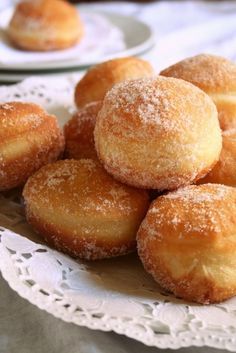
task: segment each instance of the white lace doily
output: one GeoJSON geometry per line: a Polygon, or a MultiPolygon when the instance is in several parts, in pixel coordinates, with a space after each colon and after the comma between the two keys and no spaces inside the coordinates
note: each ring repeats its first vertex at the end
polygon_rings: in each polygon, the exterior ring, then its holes
{"type": "MultiPolygon", "coordinates": [[[[147,344],[162,348],[179,348],[193,345],[198,346],[208,345],[212,347],[228,349],[232,351],[236,351],[236,298],[217,305],[204,306],[187,303],[164,293],[144,270],[136,255],[132,255],[111,260],[92,262],[75,261],[43,244],[26,223],[24,217],[20,196],[17,192],[9,192],[0,196],[0,269],[4,278],[14,290],[27,300],[57,317],[69,322],[95,329],[107,331],[111,330],[135,339],[147,344]]],[[[32,101],[42,105],[51,112],[58,114],[61,124],[67,120],[73,107],[73,85],[70,80],[58,79],[51,81],[31,78],[19,85],[0,88],[1,101],[20,100],[32,101]]]]}

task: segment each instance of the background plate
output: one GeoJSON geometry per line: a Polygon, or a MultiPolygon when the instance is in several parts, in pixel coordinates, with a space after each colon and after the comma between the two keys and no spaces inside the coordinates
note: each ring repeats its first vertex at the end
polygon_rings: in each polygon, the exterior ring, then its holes
{"type": "MultiPolygon", "coordinates": [[[[74,70],[84,69],[99,62],[115,57],[134,55],[138,55],[150,49],[155,44],[154,36],[150,27],[141,21],[132,17],[112,13],[87,11],[84,7],[81,11],[81,15],[91,20],[93,16],[99,15],[107,21],[113,24],[121,33],[124,41],[125,49],[112,49],[111,52],[101,56],[97,56],[94,58],[89,55],[89,50],[87,50],[87,55],[80,56],[80,47],[74,49],[64,50],[56,53],[52,51],[50,55],[43,53],[37,53],[37,58],[35,62],[19,63],[8,63],[4,62],[0,63],[0,73],[4,72],[10,74],[14,71],[15,74],[19,74],[19,71],[29,72],[53,70],[55,73],[59,70],[69,69],[74,70]],[[39,60],[40,56],[45,61],[39,60]],[[46,59],[45,60],[45,55],[50,58],[46,59]]],[[[0,12],[0,28],[5,29],[12,13],[12,8],[0,12]]],[[[97,39],[96,32],[93,28],[92,30],[98,47],[101,46],[106,38],[101,38],[97,39]]],[[[14,52],[22,55],[22,51],[15,49],[14,52]]],[[[0,54],[3,55],[3,48],[1,48],[0,54]]],[[[6,40],[4,45],[9,45],[6,40]]],[[[93,37],[93,33],[90,33],[90,37],[93,37]]],[[[4,37],[2,29],[2,38],[4,37]]],[[[99,26],[103,26],[101,22],[99,26]]],[[[31,55],[32,51],[28,54],[31,55]]]]}

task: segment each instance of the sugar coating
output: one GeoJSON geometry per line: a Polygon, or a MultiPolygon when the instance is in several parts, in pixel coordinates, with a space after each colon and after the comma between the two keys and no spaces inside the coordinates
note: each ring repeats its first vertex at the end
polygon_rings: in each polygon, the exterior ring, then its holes
{"type": "Polygon", "coordinates": [[[233,128],[228,130],[222,131],[222,136],[231,137],[232,137],[234,141],[236,138],[236,128],[233,128]]]}
{"type": "Polygon", "coordinates": [[[94,138],[93,134],[96,121],[97,114],[101,107],[102,102],[98,101],[99,102],[92,102],[88,104],[77,112],[67,123],[64,128],[65,137],[66,143],[65,154],[66,158],[72,158],[76,159],[85,158],[97,158],[94,143],[94,138]]]}
{"type": "Polygon", "coordinates": [[[207,174],[205,178],[199,180],[199,184],[210,183],[218,183],[227,185],[235,187],[236,185],[236,129],[229,129],[231,130],[226,130],[222,132],[223,141],[223,145],[219,161],[217,163],[211,171],[207,174]]]}
{"type": "Polygon", "coordinates": [[[96,259],[123,255],[135,249],[136,243],[135,236],[138,228],[148,208],[148,195],[143,191],[137,190],[117,182],[107,174],[99,163],[89,159],[65,160],[44,167],[28,180],[23,193],[26,206],[26,214],[28,222],[41,234],[57,248],[74,256],[89,259],[96,259]]]}
{"type": "Polygon", "coordinates": [[[102,103],[101,101],[94,101],[96,102],[91,102],[89,103],[83,108],[78,111],[75,116],[77,117],[76,122],[76,127],[77,127],[76,131],[78,134],[81,130],[81,127],[85,121],[94,121],[99,110],[100,110],[102,103]]]}
{"type": "Polygon", "coordinates": [[[117,84],[106,95],[101,109],[98,115],[94,133],[96,150],[107,171],[121,181],[137,187],[152,188],[161,190],[172,189],[189,184],[207,173],[218,160],[222,142],[220,129],[216,109],[211,99],[203,92],[189,83],[178,79],[160,77],[131,80],[117,84]]]}
{"type": "Polygon", "coordinates": [[[64,136],[59,128],[57,120],[55,116],[50,115],[39,106],[31,103],[15,102],[0,104],[0,190],[6,190],[24,184],[28,177],[42,166],[48,163],[55,161],[62,152],[64,147],[64,136]]]}
{"type": "Polygon", "coordinates": [[[209,98],[197,90],[192,89],[192,86],[185,82],[183,86],[174,79],[166,79],[162,77],[154,77],[127,81],[119,83],[112,88],[106,95],[106,109],[109,111],[109,107],[107,107],[110,103],[115,120],[115,112],[119,110],[126,114],[135,114],[135,118],[141,122],[142,124],[155,126],[157,125],[159,129],[170,131],[174,131],[183,127],[181,123],[183,120],[187,127],[192,127],[193,123],[191,117],[189,120],[189,111],[185,111],[186,105],[191,104],[200,113],[204,114],[205,111],[209,103],[209,98]],[[175,111],[178,117],[172,116],[175,111]]]}
{"type": "MultiPolygon", "coordinates": [[[[99,114],[101,128],[112,127],[111,133],[120,135],[127,139],[138,138],[143,140],[147,138],[160,138],[161,133],[166,134],[163,136],[174,136],[175,133],[181,134],[188,129],[190,136],[194,135],[194,129],[198,123],[202,128],[201,134],[206,133],[208,124],[204,127],[203,121],[203,117],[211,113],[213,117],[209,117],[209,121],[215,120],[216,110],[209,97],[189,83],[174,79],[161,77],[130,80],[117,84],[107,93],[103,106],[99,114]],[[152,133],[156,134],[154,137],[152,133]]],[[[184,149],[186,146],[200,142],[200,138],[187,141],[183,135],[182,141],[177,141],[173,138],[170,145],[175,144],[174,148],[179,148],[184,149]]],[[[194,153],[190,158],[195,158],[194,153]]]]}
{"type": "Polygon", "coordinates": [[[234,253],[235,243],[236,213],[236,192],[235,188],[217,184],[206,184],[199,186],[189,186],[159,197],[153,203],[140,227],[137,237],[138,251],[145,268],[162,286],[180,297],[206,304],[221,301],[235,295],[235,269],[236,265],[234,253]]]}
{"type": "Polygon", "coordinates": [[[7,110],[13,110],[14,108],[13,104],[9,103],[3,103],[5,104],[1,104],[1,108],[4,110],[2,111],[7,110]]]}
{"type": "Polygon", "coordinates": [[[57,203],[60,210],[66,213],[75,212],[81,208],[82,212],[97,212],[106,215],[114,210],[119,210],[120,213],[127,215],[138,210],[139,202],[137,203],[133,200],[146,198],[145,193],[121,184],[108,175],[98,163],[91,159],[82,159],[78,161],[72,160],[59,161],[55,164],[49,165],[40,170],[29,180],[26,193],[34,203],[37,199],[37,202],[42,205],[46,203],[53,209],[57,203]],[[60,201],[66,197],[66,203],[60,201]]]}
{"type": "Polygon", "coordinates": [[[214,203],[217,200],[222,200],[230,191],[230,189],[229,189],[223,185],[213,185],[209,184],[206,188],[198,188],[195,186],[190,186],[185,188],[181,188],[176,191],[163,196],[163,198],[168,199],[176,199],[180,200],[184,202],[189,202],[195,204],[197,203],[208,202],[214,203]]]}
{"type": "Polygon", "coordinates": [[[160,74],[165,76],[178,78],[183,79],[190,82],[194,84],[208,93],[217,93],[236,92],[236,64],[222,57],[206,54],[202,54],[196,56],[185,59],[177,63],[162,71],[160,74]]]}
{"type": "Polygon", "coordinates": [[[183,230],[179,234],[179,238],[184,237],[189,233],[195,232],[199,235],[209,236],[209,232],[221,233],[222,229],[222,226],[229,215],[222,212],[222,207],[227,205],[227,200],[234,190],[230,187],[218,184],[206,184],[199,186],[188,186],[162,196],[153,203],[148,213],[151,217],[151,225],[148,219],[143,223],[142,227],[146,229],[149,235],[157,237],[160,241],[164,239],[165,235],[159,228],[166,224],[175,229],[180,225],[183,226],[183,230]]]}
{"type": "Polygon", "coordinates": [[[21,129],[24,129],[24,127],[31,127],[31,129],[37,128],[40,124],[44,122],[43,118],[47,114],[42,108],[37,105],[32,103],[12,102],[7,102],[9,103],[0,104],[0,127],[1,125],[0,133],[0,137],[2,131],[2,136],[6,135],[6,130],[2,129],[8,129],[12,130],[14,127],[18,128],[20,124],[21,129]]]}

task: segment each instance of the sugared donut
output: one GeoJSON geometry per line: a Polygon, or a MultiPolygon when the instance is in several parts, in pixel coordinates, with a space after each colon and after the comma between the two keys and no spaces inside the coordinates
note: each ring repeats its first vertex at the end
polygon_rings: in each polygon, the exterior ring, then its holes
{"type": "Polygon", "coordinates": [[[78,108],[81,108],[90,102],[103,100],[104,97],[107,91],[111,89],[113,85],[119,82],[131,79],[145,77],[153,75],[153,69],[151,65],[146,61],[139,58],[133,57],[126,57],[124,58],[120,58],[107,61],[97,65],[88,70],[84,77],[79,81],[76,87],[75,92],[75,102],[78,108]]]}
{"type": "Polygon", "coordinates": [[[83,37],[83,26],[77,11],[75,7],[71,5],[67,2],[62,0],[50,0],[30,1],[24,0],[17,5],[12,18],[9,24],[7,32],[10,39],[14,45],[24,50],[39,51],[48,51],[62,49],[73,46],[75,44],[83,37]]]}
{"type": "Polygon", "coordinates": [[[97,159],[97,156],[94,144],[94,138],[93,134],[97,115],[101,107],[101,102],[93,102],[88,104],[74,115],[71,120],[70,119],[64,128],[65,138],[66,143],[65,150],[65,158],[71,158],[75,159],[88,158],[97,159]]]}
{"type": "Polygon", "coordinates": [[[189,58],[188,58],[162,71],[160,74],[169,77],[173,77],[185,80],[197,86],[211,96],[217,107],[219,113],[219,117],[221,128],[224,130],[236,128],[236,64],[224,58],[211,55],[202,55],[204,54],[189,58]]]}
{"type": "Polygon", "coordinates": [[[236,187],[236,129],[232,130],[224,131],[222,135],[223,139],[223,146],[219,161],[217,163],[215,166],[205,178],[199,180],[199,183],[216,183],[223,184],[231,186],[236,187]]]}
{"type": "Polygon", "coordinates": [[[117,182],[109,175],[105,171],[99,163],[89,159],[65,160],[45,166],[30,178],[26,184],[23,192],[26,208],[27,221],[52,245],[58,249],[75,257],[93,260],[123,255],[136,249],[136,233],[140,224],[146,213],[149,203],[147,193],[142,190],[137,190],[117,182]]]}
{"type": "Polygon", "coordinates": [[[97,118],[95,129],[95,145],[100,159],[109,173],[122,182],[138,187],[162,190],[171,190],[191,183],[208,173],[219,159],[222,143],[221,133],[215,106],[209,96],[193,85],[185,81],[160,76],[156,78],[148,78],[129,81],[115,85],[107,94],[97,118]]]}
{"type": "Polygon", "coordinates": [[[11,103],[0,104],[0,191],[7,190],[24,184],[29,176],[45,164],[56,161],[58,157],[62,154],[64,147],[64,136],[58,125],[56,117],[49,114],[36,104],[17,102],[9,102],[11,103]]]}
{"type": "Polygon", "coordinates": [[[236,188],[215,184],[206,184],[198,186],[188,186],[158,198],[153,202],[137,234],[138,253],[145,268],[163,288],[186,300],[207,304],[221,301],[236,295],[236,259],[235,255],[236,237],[236,188]]]}

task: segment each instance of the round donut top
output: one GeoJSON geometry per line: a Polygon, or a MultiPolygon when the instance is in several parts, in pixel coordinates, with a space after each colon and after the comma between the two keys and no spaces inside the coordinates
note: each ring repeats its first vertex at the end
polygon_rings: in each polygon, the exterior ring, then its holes
{"type": "Polygon", "coordinates": [[[12,21],[11,20],[10,27],[14,22],[14,25],[24,25],[24,29],[26,27],[30,30],[36,30],[40,28],[44,28],[45,26],[63,28],[66,23],[67,27],[70,23],[71,26],[78,25],[79,18],[78,13],[76,8],[67,2],[62,0],[35,0],[33,1],[22,1],[16,6],[12,21]]]}
{"type": "Polygon", "coordinates": [[[56,209],[60,212],[68,214],[74,214],[84,212],[85,215],[93,213],[94,217],[99,214],[105,215],[108,218],[113,215],[126,215],[134,213],[143,208],[143,204],[148,204],[148,196],[146,192],[132,188],[115,181],[110,175],[108,175],[100,164],[90,159],[82,159],[80,160],[66,160],[47,165],[42,168],[28,180],[23,193],[28,202],[39,205],[44,205],[52,209],[56,209]]]}
{"type": "Polygon", "coordinates": [[[161,197],[165,199],[170,200],[176,200],[182,202],[182,204],[188,206],[202,204],[203,208],[205,204],[214,203],[217,201],[224,200],[225,197],[227,197],[227,194],[230,194],[232,190],[224,185],[216,184],[206,184],[203,186],[197,186],[193,185],[178,189],[177,191],[169,193],[161,197]]]}
{"type": "Polygon", "coordinates": [[[150,75],[153,74],[153,68],[149,62],[139,58],[135,57],[123,57],[121,58],[112,59],[96,65],[88,70],[84,77],[90,76],[94,79],[96,78],[101,80],[106,79],[123,79],[131,77],[142,74],[150,75]]]}
{"type": "Polygon", "coordinates": [[[192,83],[197,86],[201,89],[210,94],[219,93],[230,93],[235,94],[236,90],[236,64],[222,57],[211,55],[203,54],[196,56],[185,59],[166,69],[161,71],[160,75],[182,79],[192,83]]]}
{"type": "MultiPolygon", "coordinates": [[[[182,134],[188,128],[190,133],[196,129],[208,126],[208,123],[213,121],[218,125],[216,108],[211,99],[202,91],[193,85],[185,81],[173,78],[168,78],[161,76],[153,78],[146,78],[131,80],[117,84],[107,93],[103,102],[103,106],[98,115],[99,124],[103,124],[114,133],[125,135],[132,139],[132,136],[136,136],[140,131],[140,138],[142,138],[151,137],[153,132],[156,134],[170,133],[175,134],[178,132],[182,134]]],[[[184,143],[184,136],[182,136],[182,143],[184,143]]]]}
{"type": "Polygon", "coordinates": [[[124,57],[106,61],[95,66],[89,69],[82,79],[78,83],[76,87],[75,94],[75,100],[78,107],[81,107],[88,103],[92,101],[102,100],[109,89],[111,89],[114,84],[121,82],[125,80],[143,77],[151,76],[154,72],[152,67],[149,62],[135,57],[124,57]]]}
{"type": "Polygon", "coordinates": [[[142,228],[146,230],[149,235],[153,235],[160,241],[169,239],[174,242],[176,238],[178,242],[184,241],[193,242],[198,241],[198,237],[202,236],[204,240],[203,245],[207,242],[213,240],[220,241],[219,235],[225,236],[224,234],[234,235],[236,227],[236,188],[218,184],[205,184],[198,186],[192,185],[167,194],[160,197],[155,200],[150,207],[146,221],[143,222],[142,228]]]}
{"type": "Polygon", "coordinates": [[[47,114],[47,112],[39,106],[35,104],[31,103],[15,102],[9,102],[7,103],[0,104],[0,143],[8,138],[12,138],[20,134],[28,131],[32,131],[38,128],[42,125],[48,123],[53,122],[54,125],[57,125],[56,117],[47,114]]]}

